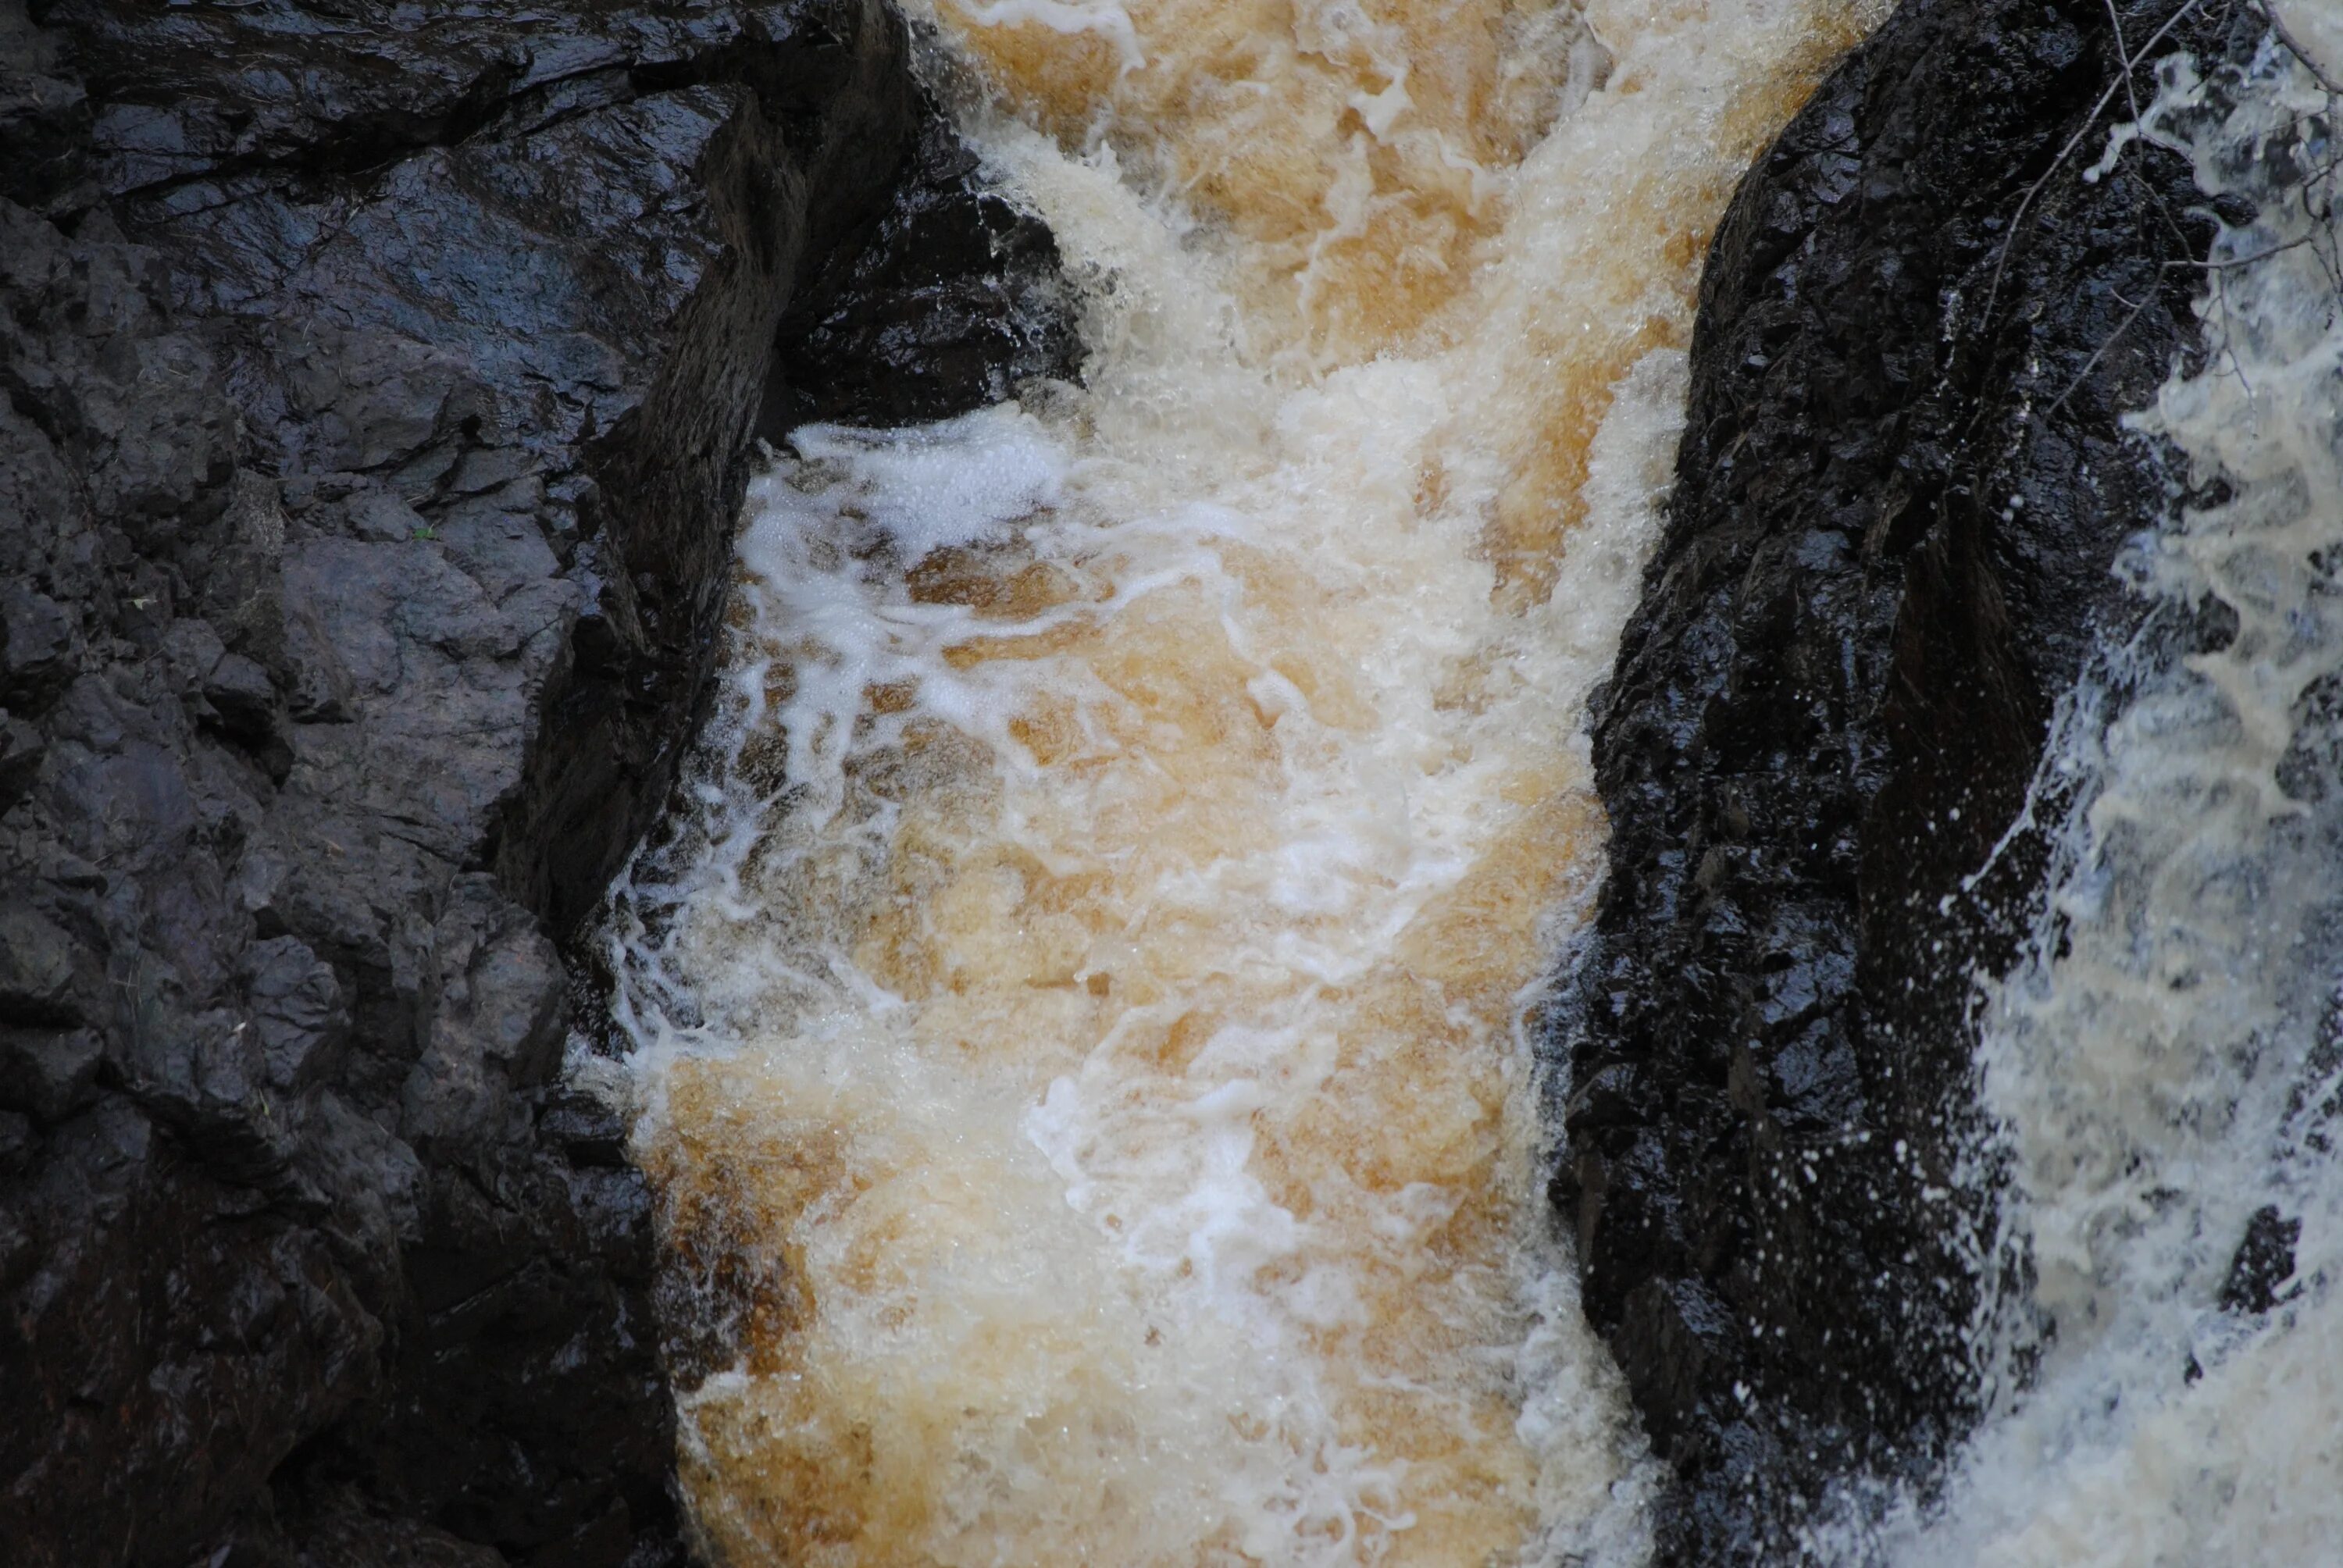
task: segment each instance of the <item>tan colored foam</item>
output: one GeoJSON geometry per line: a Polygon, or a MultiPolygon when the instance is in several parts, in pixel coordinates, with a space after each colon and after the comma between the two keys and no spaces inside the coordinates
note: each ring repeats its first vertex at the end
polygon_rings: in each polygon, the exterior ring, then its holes
{"type": "Polygon", "coordinates": [[[1041,471],[1021,521],[929,549],[879,539],[882,459],[835,455],[762,482],[744,549],[729,736],[710,814],[740,829],[709,849],[659,962],[702,1000],[705,1030],[641,1026],[642,1158],[659,1189],[673,1280],[716,1365],[684,1398],[685,1483],[699,1528],[728,1563],[1494,1563],[1572,1547],[1633,1558],[1637,1442],[1545,1219],[1523,1009],[1599,868],[1604,830],[1575,727],[1585,690],[1607,668],[1674,450],[1697,262],[1739,172],[1862,25],[1849,0],[1684,0],[1574,11],[1482,1],[1361,6],[940,0],[934,24],[1006,113],[970,116],[996,174],[1047,216],[1091,298],[1087,387],[935,436],[1009,489],[1041,471]]]}

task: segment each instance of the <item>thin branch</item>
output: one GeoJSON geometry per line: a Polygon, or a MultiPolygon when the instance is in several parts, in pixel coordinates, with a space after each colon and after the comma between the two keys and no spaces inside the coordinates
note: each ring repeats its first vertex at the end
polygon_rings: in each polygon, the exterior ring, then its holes
{"type": "Polygon", "coordinates": [[[2125,41],[2121,21],[2115,0],[2104,0],[2116,42],[2118,59],[2127,62],[2122,77],[2134,124],[2138,124],[2144,117],[2132,79],[2131,56],[2125,41]]]}
{"type": "Polygon", "coordinates": [[[2189,259],[2169,260],[2162,265],[2167,267],[2187,267],[2209,271],[2248,266],[2275,256],[2314,243],[2316,235],[2306,235],[2248,256],[2234,257],[2224,260],[2205,259],[2201,261],[2189,259]]]}
{"type": "Polygon", "coordinates": [[[2310,74],[2318,85],[2330,96],[2343,96],[2343,87],[2327,75],[2309,52],[2293,35],[2272,0],[2262,0],[2260,9],[2279,41],[2310,74]]]}
{"type": "MultiPolygon", "coordinates": [[[[2152,289],[2145,299],[2134,306],[2122,323],[2104,340],[2043,416],[2045,422],[2054,417],[2156,297],[2152,289]]],[[[2252,266],[2312,243],[2315,236],[2308,235],[2248,256],[2219,260],[2169,259],[2158,265],[2158,272],[2182,268],[2215,271],[2252,266]]],[[[2119,293],[2114,297],[2120,302],[2127,303],[2119,293]]]]}
{"type": "MultiPolygon", "coordinates": [[[[2042,417],[2045,424],[2056,417],[2070,397],[2081,387],[2106,356],[2155,299],[2157,291],[2151,289],[2141,302],[2134,307],[2117,328],[2104,340],[2042,417]]],[[[2120,293],[2115,297],[2121,301],[2120,293]]]]}
{"type": "Polygon", "coordinates": [[[2092,129],[2119,89],[2129,89],[2131,71],[2183,20],[2196,10],[2201,0],[2186,0],[2142,46],[2137,55],[2126,55],[2118,45],[2119,80],[2110,84],[2071,137],[2038,179],[2030,186],[2010,220],[1997,256],[1992,279],[1978,320],[1989,323],[2015,237],[2033,203],[2092,129]]]}
{"type": "MultiPolygon", "coordinates": [[[[2311,231],[2249,256],[2223,258],[2173,258],[2158,263],[2157,277],[2177,269],[2200,272],[2211,282],[2215,314],[2227,315],[2227,274],[2256,266],[2307,246],[2343,297],[2343,255],[2339,255],[2333,201],[2343,148],[2331,146],[2324,164],[2306,169],[2307,177],[2288,196],[2298,204],[2311,231]]],[[[2326,115],[2289,116],[2287,125],[2302,146],[2315,131],[2332,131],[2335,102],[2343,92],[2288,30],[2272,0],[2257,0],[2256,8],[2266,17],[2278,41],[2292,54],[2329,97],[2326,115]]],[[[2045,423],[2055,418],[2157,297],[2160,284],[2136,305],[2116,290],[2115,300],[2131,307],[2122,322],[2104,339],[2042,416],[2045,423]]],[[[2106,0],[2108,16],[2125,67],[2122,80],[2137,122],[2141,113],[2131,82],[2131,70],[2187,12],[2177,12],[2137,55],[2126,49],[2115,0],[2106,0]]],[[[2019,206],[2019,217],[2114,96],[2111,85],[2079,131],[2019,206]]],[[[2252,389],[2232,345],[2227,345],[2231,371],[2250,395],[2252,389]]],[[[2013,218],[2011,234],[2005,236],[2002,260],[2014,241],[2017,218],[2013,218]]],[[[1996,289],[2002,274],[1996,266],[1996,289]]]]}

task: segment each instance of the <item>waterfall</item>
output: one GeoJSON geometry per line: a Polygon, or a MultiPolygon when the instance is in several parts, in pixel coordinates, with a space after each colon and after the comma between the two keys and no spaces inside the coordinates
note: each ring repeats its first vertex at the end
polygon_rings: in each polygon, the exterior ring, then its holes
{"type": "Polygon", "coordinates": [[[609,936],[630,1060],[601,1081],[641,1111],[636,1150],[659,1191],[687,1497],[705,1549],[724,1563],[1181,1564],[1640,1561],[1654,1472],[1604,1350],[1585,1329],[1542,1189],[1547,1147],[1523,1021],[1600,873],[1604,830],[1579,721],[1631,608],[1674,460],[1698,266],[1738,176],[1875,15],[1860,0],[1416,4],[940,0],[927,15],[934,79],[999,187],[1048,220],[1083,298],[1084,382],[1024,387],[1016,403],[920,430],[799,429],[755,486],[740,534],[721,698],[678,819],[621,879],[609,936]]]}
{"type": "MultiPolygon", "coordinates": [[[[609,934],[628,1061],[578,1066],[640,1112],[636,1150],[659,1191],[686,1492],[704,1549],[723,1563],[1640,1563],[1659,1474],[1576,1294],[1540,1184],[1552,1151],[1527,1023],[1602,871],[1604,830],[1580,722],[1630,608],[1672,472],[1697,267],[1737,176],[1875,15],[1841,0],[1271,7],[1173,0],[940,0],[920,16],[930,78],[1000,189],[1049,222],[1081,297],[1085,375],[949,423],[900,431],[806,427],[772,456],[742,518],[721,696],[678,818],[620,879],[609,934]]],[[[2182,153],[2227,221],[2202,273],[2205,346],[2134,418],[2187,476],[2167,517],[2146,517],[2120,567],[2139,610],[2062,702],[2026,816],[2053,850],[2021,961],[1980,983],[1977,1076],[2004,1259],[1971,1335],[1986,1410],[1946,1473],[1907,1492],[1846,1499],[1806,1543],[1819,1561],[1910,1563],[2317,1562],[2343,1536],[2343,1203],[2333,1129],[2343,1087],[2343,244],[2321,13],[2235,65],[2166,60],[2156,95],[2096,148],[2103,172],[2141,142],[2182,153]]]]}

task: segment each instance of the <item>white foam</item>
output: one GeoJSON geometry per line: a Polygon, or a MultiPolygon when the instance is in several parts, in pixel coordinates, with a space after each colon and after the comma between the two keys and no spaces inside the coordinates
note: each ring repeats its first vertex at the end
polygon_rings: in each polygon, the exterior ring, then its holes
{"type": "Polygon", "coordinates": [[[821,504],[860,515],[889,536],[904,562],[915,562],[938,548],[1006,538],[1007,526],[1056,506],[1064,481],[1067,455],[1039,422],[1010,403],[924,427],[877,432],[840,426],[805,425],[791,434],[789,441],[801,460],[838,477],[821,504]]]}
{"type": "Polygon", "coordinates": [[[1631,608],[1681,426],[1694,266],[1742,164],[1855,25],[1835,0],[1717,0],[1651,17],[1607,6],[1601,49],[1571,13],[1517,22],[1449,6],[1306,5],[1232,55],[1187,56],[1222,15],[1020,3],[939,12],[955,48],[1012,37],[1032,75],[1001,86],[1067,138],[970,108],[989,170],[1047,219],[1085,298],[1086,385],[920,431],[809,430],[752,488],[721,703],[692,815],[621,884],[612,945],[673,1268],[712,1255],[703,1314],[740,1330],[739,1365],[684,1400],[686,1489],[715,1549],[753,1561],[1331,1564],[1641,1560],[1650,1472],[1607,1359],[1585,1329],[1547,1207],[1524,1009],[1601,864],[1580,715],[1631,608]],[[1219,163],[1255,93],[1357,109],[1318,166],[1245,184],[1219,163]],[[1224,204],[1205,214],[1151,184],[1183,168],[1224,204]],[[1263,237],[1267,209],[1307,216],[1308,235],[1263,237]],[[1489,48],[1483,80],[1430,48],[1489,48]],[[1530,124],[1557,127],[1522,161],[1508,139],[1530,124]],[[1511,129],[1440,120],[1495,104],[1511,129]]]}

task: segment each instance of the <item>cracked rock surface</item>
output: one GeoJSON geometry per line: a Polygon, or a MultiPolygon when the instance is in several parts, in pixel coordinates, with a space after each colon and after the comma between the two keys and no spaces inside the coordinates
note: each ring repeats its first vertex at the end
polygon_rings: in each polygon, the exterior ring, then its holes
{"type": "Polygon", "coordinates": [[[11,1564],[658,1564],[682,1560],[669,1491],[673,1417],[649,1314],[650,1207],[610,1117],[557,1081],[578,997],[561,948],[662,803],[704,688],[739,506],[759,417],[925,418],[1072,367],[1047,234],[985,193],[910,80],[901,24],[876,0],[646,5],[476,3],[417,14],[380,0],[189,8],[65,0],[0,10],[0,1534],[11,1564]],[[906,245],[932,218],[950,244],[906,245]]]}

